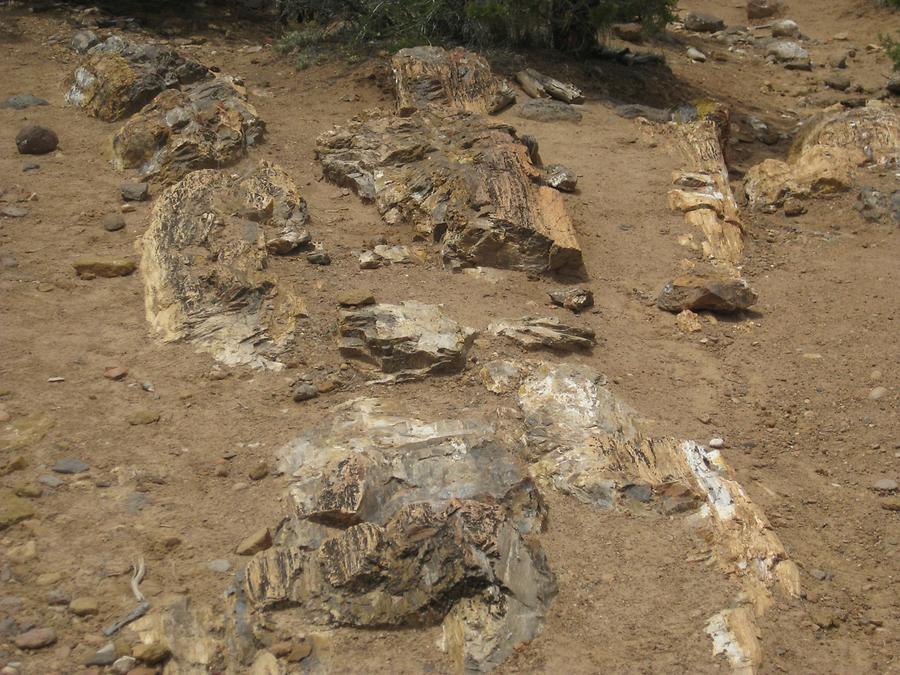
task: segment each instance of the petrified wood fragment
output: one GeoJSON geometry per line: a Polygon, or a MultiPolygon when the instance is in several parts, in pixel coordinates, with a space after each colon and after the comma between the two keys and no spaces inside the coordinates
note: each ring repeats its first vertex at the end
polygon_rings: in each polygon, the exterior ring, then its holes
{"type": "Polygon", "coordinates": [[[556,271],[579,272],[582,266],[581,251],[561,195],[556,190],[541,184],[541,172],[532,162],[528,148],[510,127],[470,112],[454,112],[444,108],[431,108],[403,118],[378,112],[360,115],[349,124],[321,135],[317,142],[317,152],[327,179],[352,189],[363,199],[373,200],[386,223],[410,225],[418,235],[441,242],[445,258],[457,265],[508,268],[538,273],[556,271]]]}
{"type": "Polygon", "coordinates": [[[489,65],[482,56],[461,48],[456,48],[448,51],[439,47],[421,46],[401,50],[391,58],[399,110],[423,109],[435,106],[444,106],[454,109],[488,114],[498,112],[515,101],[515,94],[509,84],[503,79],[493,74],[489,65]]]}
{"type": "Polygon", "coordinates": [[[514,455],[499,441],[492,425],[480,418],[424,420],[409,416],[397,403],[375,399],[358,399],[339,406],[325,422],[283,448],[279,468],[291,477],[291,513],[276,537],[276,547],[257,554],[247,567],[245,589],[251,605],[270,612],[276,622],[280,610],[313,625],[391,626],[445,623],[445,644],[459,661],[484,670],[500,662],[518,644],[537,635],[557,587],[536,538],[547,515],[539,494],[514,455]]]}
{"type": "Polygon", "coordinates": [[[900,114],[888,104],[876,102],[862,108],[825,112],[810,119],[799,133],[785,161],[768,159],[753,167],[747,173],[744,184],[745,193],[752,206],[781,205],[787,197],[825,196],[849,189],[860,167],[886,165],[900,161],[900,114]]]}
{"type": "Polygon", "coordinates": [[[609,508],[627,508],[636,500],[671,515],[687,511],[695,513],[707,523],[716,556],[728,572],[741,580],[745,605],[727,608],[710,618],[707,629],[717,651],[726,654],[736,668],[758,667],[761,656],[754,619],[771,606],[773,588],[792,596],[799,595],[799,573],[760,508],[751,502],[718,451],[692,441],[646,437],[632,411],[603,386],[604,378],[588,367],[566,364],[560,366],[540,365],[518,390],[518,401],[524,416],[526,453],[533,462],[531,472],[539,484],[554,487],[587,503],[609,508]]]}
{"type": "Polygon", "coordinates": [[[260,142],[265,127],[253,106],[247,102],[244,89],[225,76],[187,86],[183,90],[171,89],[164,91],[123,125],[113,138],[114,161],[118,169],[136,168],[142,177],[157,179],[166,184],[175,182],[191,171],[204,168],[217,168],[233,164],[245,156],[247,148],[260,142]]]}
{"type": "Polygon", "coordinates": [[[211,76],[210,71],[200,63],[183,57],[169,46],[137,43],[111,36],[106,41],[91,47],[85,61],[75,71],[73,83],[65,96],[68,102],[105,121],[114,121],[134,113],[165,89],[198,81],[211,76]]]}
{"type": "Polygon", "coordinates": [[[510,320],[500,321],[490,325],[487,329],[493,334],[507,338],[519,344],[527,350],[546,349],[561,351],[569,351],[581,349],[588,349],[595,344],[595,332],[591,329],[566,325],[557,319],[548,317],[526,317],[519,320],[510,320]]]}
{"type": "Polygon", "coordinates": [[[296,317],[304,314],[303,302],[267,268],[268,252],[282,252],[309,237],[302,228],[307,218],[306,205],[289,176],[279,167],[262,162],[254,169],[237,178],[216,170],[197,170],[163,192],[154,205],[150,225],[143,237],[141,270],[144,280],[147,318],[162,340],[189,340],[224,364],[281,369],[278,357],[292,345],[296,317]]]}
{"type": "Polygon", "coordinates": [[[442,313],[438,307],[415,302],[404,302],[396,305],[380,304],[341,310],[339,322],[339,344],[342,355],[374,365],[389,376],[387,380],[410,379],[430,374],[459,372],[464,369],[468,350],[474,337],[474,331],[455,322],[442,313]]]}
{"type": "Polygon", "coordinates": [[[533,69],[526,69],[516,73],[516,79],[527,94],[533,98],[553,98],[570,104],[584,102],[583,92],[571,83],[565,83],[543,74],[533,69]]]}

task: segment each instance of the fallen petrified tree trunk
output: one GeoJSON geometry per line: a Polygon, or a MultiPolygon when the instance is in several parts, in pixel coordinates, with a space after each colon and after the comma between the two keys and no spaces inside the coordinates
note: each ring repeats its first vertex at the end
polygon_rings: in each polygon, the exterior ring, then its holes
{"type": "Polygon", "coordinates": [[[540,485],[556,488],[588,503],[612,509],[637,502],[671,515],[688,512],[700,514],[708,524],[716,556],[725,568],[743,582],[745,605],[728,608],[710,618],[707,628],[717,653],[726,654],[735,668],[752,671],[761,660],[755,618],[771,606],[773,587],[790,596],[799,596],[799,572],[759,507],[752,503],[718,452],[691,441],[645,437],[633,412],[604,387],[602,377],[588,367],[568,364],[555,366],[539,364],[518,389],[517,398],[524,417],[524,441],[530,457],[536,458],[530,471],[540,485]]]}
{"type": "Polygon", "coordinates": [[[409,224],[418,235],[441,242],[446,260],[464,266],[481,265],[540,273],[555,271],[578,273],[582,266],[581,251],[560,193],[541,183],[542,173],[532,162],[528,147],[508,125],[490,121],[481,115],[436,107],[420,110],[405,118],[377,112],[361,115],[346,126],[323,134],[317,141],[317,152],[327,179],[351,188],[364,199],[373,200],[386,223],[409,224]]]}
{"type": "Polygon", "coordinates": [[[481,113],[496,109],[496,100],[505,100],[505,83],[493,76],[485,59],[468,51],[423,47],[399,51],[393,61],[401,116],[377,111],[362,114],[347,125],[321,135],[317,142],[317,153],[327,179],[352,189],[364,200],[374,200],[385,222],[410,225],[418,235],[441,243],[445,260],[454,265],[499,267],[539,273],[555,271],[582,274],[581,251],[560,193],[543,184],[541,171],[533,163],[531,148],[507,125],[491,121],[481,113]]]}
{"type": "Polygon", "coordinates": [[[233,164],[245,156],[247,148],[260,142],[264,131],[264,124],[253,106],[247,102],[245,90],[225,76],[191,85],[182,90],[172,89],[164,91],[125,123],[112,139],[115,163],[118,169],[135,168],[143,178],[156,178],[166,185],[175,182],[191,171],[204,168],[217,168],[233,164]]]}
{"type": "Polygon", "coordinates": [[[533,98],[553,98],[570,104],[584,102],[584,96],[581,90],[570,83],[565,83],[543,74],[533,69],[526,69],[516,73],[516,79],[527,94],[533,98]]]}
{"type": "Polygon", "coordinates": [[[114,121],[134,113],[165,89],[198,81],[211,76],[209,70],[200,63],[183,57],[169,46],[136,43],[116,37],[111,37],[105,41],[91,48],[86,59],[75,72],[73,82],[65,97],[68,102],[105,121],[114,121]]]}
{"type": "Polygon", "coordinates": [[[301,619],[309,624],[369,627],[444,623],[444,647],[453,654],[460,671],[487,670],[499,664],[518,645],[534,638],[540,631],[546,611],[556,592],[555,580],[538,541],[547,513],[540,496],[517,457],[501,443],[491,423],[476,417],[430,420],[417,419],[393,402],[364,397],[339,406],[321,426],[308,431],[280,451],[280,469],[290,477],[291,513],[276,536],[277,546],[257,554],[246,567],[246,597],[253,607],[266,611],[272,621],[301,619]]]}
{"type": "Polygon", "coordinates": [[[515,101],[515,93],[505,80],[494,75],[488,63],[482,56],[459,47],[448,51],[438,47],[420,46],[399,50],[392,60],[399,111],[421,109],[432,106],[445,106],[450,108],[488,114],[498,112],[515,101]]]}
{"type": "Polygon", "coordinates": [[[307,218],[306,205],[289,176],[281,168],[263,162],[247,174],[235,177],[217,170],[197,170],[164,192],[155,202],[148,231],[143,235],[141,270],[144,280],[147,318],[162,340],[189,340],[224,364],[281,369],[278,359],[293,343],[296,318],[305,314],[302,301],[267,268],[267,253],[287,252],[310,239],[303,228],[307,218]]]}
{"type": "Polygon", "coordinates": [[[751,206],[781,205],[787,197],[801,197],[823,196],[846,190],[852,185],[854,174],[863,166],[883,165],[900,162],[900,114],[887,104],[875,103],[863,108],[827,112],[812,118],[807,122],[795,141],[786,161],[768,159],[753,167],[746,174],[744,189],[751,206]]]}
{"type": "Polygon", "coordinates": [[[669,204],[672,209],[683,213],[685,220],[702,232],[704,239],[701,245],[704,254],[728,265],[736,265],[743,253],[743,229],[739,213],[728,178],[728,172],[723,152],[723,144],[727,138],[728,126],[727,111],[719,107],[714,114],[707,115],[698,120],[673,125],[669,127],[677,149],[683,157],[685,169],[673,176],[675,187],[669,193],[669,204]]]}

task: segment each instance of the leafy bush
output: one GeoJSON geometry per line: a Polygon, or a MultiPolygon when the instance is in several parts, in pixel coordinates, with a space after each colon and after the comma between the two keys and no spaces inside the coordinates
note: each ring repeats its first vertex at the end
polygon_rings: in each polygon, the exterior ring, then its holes
{"type": "Polygon", "coordinates": [[[327,25],[338,19],[349,22],[353,39],[366,42],[389,42],[394,44],[455,43],[486,45],[526,45],[548,47],[571,51],[583,51],[596,45],[598,33],[614,22],[640,20],[648,31],[658,30],[670,19],[677,0],[279,0],[280,15],[284,21],[314,22],[319,25],[327,25]]]}
{"type": "Polygon", "coordinates": [[[893,63],[894,70],[900,70],[900,41],[895,40],[889,35],[881,35],[880,38],[883,46],[888,56],[893,63]]]}

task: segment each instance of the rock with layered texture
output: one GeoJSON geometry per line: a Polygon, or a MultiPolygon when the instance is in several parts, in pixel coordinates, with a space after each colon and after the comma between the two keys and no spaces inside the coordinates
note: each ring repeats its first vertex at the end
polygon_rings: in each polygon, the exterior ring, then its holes
{"type": "Polygon", "coordinates": [[[715,555],[743,586],[742,606],[726,608],[709,621],[717,630],[709,632],[718,651],[725,641],[732,646],[725,652],[735,666],[759,666],[755,618],[771,606],[774,590],[796,598],[799,594],[799,572],[761,510],[751,502],[718,451],[691,441],[648,437],[634,413],[605,387],[603,376],[587,367],[570,364],[538,367],[519,389],[518,398],[526,431],[523,437],[532,472],[539,485],[554,487],[588,504],[615,509],[656,508],[670,515],[689,511],[706,524],[715,555]],[[719,620],[732,615],[732,621],[719,620]]]}
{"type": "Polygon", "coordinates": [[[672,312],[707,310],[722,312],[734,312],[747,309],[756,303],[758,296],[744,279],[717,274],[702,274],[686,274],[676,277],[665,285],[657,299],[657,304],[661,309],[672,312]]]}
{"type": "Polygon", "coordinates": [[[768,159],[753,167],[747,172],[744,183],[744,190],[751,205],[758,207],[783,204],[788,197],[804,198],[830,195],[850,189],[861,166],[886,166],[900,161],[900,114],[896,109],[881,103],[871,103],[866,107],[847,110],[842,109],[824,112],[811,118],[799,132],[785,161],[768,159]]]}
{"type": "Polygon", "coordinates": [[[515,94],[507,81],[494,75],[486,60],[480,55],[461,48],[448,50],[431,46],[420,46],[400,50],[393,57],[391,63],[394,75],[398,106],[401,111],[438,107],[488,114],[498,112],[515,101],[515,94]]]}
{"type": "Polygon", "coordinates": [[[303,236],[307,214],[306,205],[289,176],[280,168],[262,161],[256,168],[236,177],[216,170],[197,170],[163,192],[154,204],[149,227],[142,239],[142,261],[147,317],[155,332],[165,341],[188,340],[224,364],[280,369],[282,365],[277,359],[293,345],[296,318],[306,314],[301,300],[266,267],[269,251],[279,252],[303,236]]]}
{"type": "Polygon", "coordinates": [[[500,321],[490,325],[487,329],[493,334],[507,338],[519,344],[527,350],[548,349],[559,351],[570,351],[591,348],[595,343],[595,332],[591,329],[576,327],[567,325],[554,318],[526,317],[519,320],[500,321]]]}
{"type": "Polygon", "coordinates": [[[493,121],[481,115],[442,107],[420,110],[405,118],[377,112],[363,114],[344,127],[323,134],[317,141],[317,152],[327,179],[355,191],[364,200],[373,200],[386,223],[409,225],[418,235],[441,243],[444,258],[454,265],[499,267],[539,273],[554,271],[580,272],[582,265],[581,251],[561,195],[541,182],[541,173],[531,160],[529,149],[510,126],[493,121]]]}
{"type": "Polygon", "coordinates": [[[715,104],[704,107],[697,119],[666,127],[665,132],[671,135],[677,152],[681,155],[684,169],[673,175],[674,186],[668,195],[670,209],[683,213],[684,218],[704,238],[700,245],[706,258],[714,258],[729,265],[737,263],[743,255],[743,225],[730,183],[723,150],[728,139],[730,123],[727,109],[715,104]]]}
{"type": "Polygon", "coordinates": [[[251,104],[246,100],[246,91],[229,77],[217,78],[189,85],[180,90],[172,89],[164,91],[125,123],[113,138],[114,163],[118,169],[137,169],[141,177],[171,184],[190,172],[198,169],[223,167],[235,163],[245,156],[248,148],[260,142],[264,132],[264,124],[251,104]]]}
{"type": "Polygon", "coordinates": [[[132,114],[148,103],[159,93],[165,89],[199,81],[212,75],[201,63],[183,57],[170,47],[162,45],[136,43],[114,36],[90,48],[86,59],[74,73],[74,81],[66,95],[68,102],[105,121],[114,121],[132,114]]]}
{"type": "Polygon", "coordinates": [[[385,380],[391,381],[411,379],[427,375],[458,372],[465,368],[467,354],[474,337],[474,331],[457,323],[442,313],[438,307],[415,302],[404,302],[399,304],[378,304],[340,310],[339,323],[339,345],[342,355],[374,366],[386,375],[385,380]]]}
{"type": "Polygon", "coordinates": [[[571,83],[565,83],[530,68],[518,72],[515,77],[526,93],[533,98],[551,98],[571,104],[584,102],[584,96],[581,90],[571,83]]]}
{"type": "Polygon", "coordinates": [[[245,589],[250,605],[269,613],[275,623],[283,613],[312,625],[338,625],[363,627],[444,624],[445,644],[457,660],[482,671],[502,661],[516,645],[534,638],[557,588],[537,539],[547,511],[522,466],[488,421],[477,417],[429,420],[412,416],[396,402],[374,399],[356,399],[336,408],[329,419],[281,449],[279,468],[290,478],[291,513],[276,537],[276,546],[255,556],[247,567],[245,589]],[[496,630],[484,632],[481,620],[488,616],[496,630]]]}

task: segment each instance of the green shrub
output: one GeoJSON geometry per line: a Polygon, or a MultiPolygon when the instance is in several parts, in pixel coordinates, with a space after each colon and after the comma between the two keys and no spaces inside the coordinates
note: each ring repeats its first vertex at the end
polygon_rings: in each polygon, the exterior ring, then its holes
{"type": "Polygon", "coordinates": [[[889,35],[880,35],[881,42],[888,56],[893,63],[894,70],[900,70],[900,41],[895,40],[889,35]]]}
{"type": "Polygon", "coordinates": [[[397,45],[430,43],[434,44],[523,45],[547,47],[571,51],[582,51],[595,46],[598,34],[614,22],[640,20],[649,32],[660,29],[670,19],[677,0],[280,0],[280,14],[284,21],[315,22],[320,25],[327,25],[337,19],[349,21],[351,38],[365,42],[387,42],[397,45]]]}

